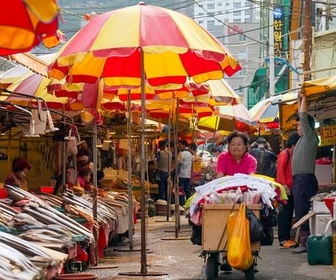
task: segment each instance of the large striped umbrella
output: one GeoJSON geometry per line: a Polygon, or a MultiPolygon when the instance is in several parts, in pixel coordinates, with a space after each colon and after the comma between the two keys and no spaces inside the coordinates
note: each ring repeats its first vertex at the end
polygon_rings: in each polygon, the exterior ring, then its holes
{"type": "MultiPolygon", "coordinates": [[[[104,13],[92,18],[59,52],[54,62],[49,66],[49,76],[60,79],[64,78],[69,82],[84,82],[93,83],[102,79],[105,86],[112,87],[141,87],[142,119],[146,119],[145,98],[145,83],[156,89],[175,89],[186,83],[188,77],[192,77],[196,83],[201,83],[211,79],[220,79],[226,74],[230,76],[241,69],[239,64],[222,44],[193,20],[179,13],[164,8],[141,4],[104,13]]],[[[141,246],[141,274],[147,275],[145,215],[146,210],[145,191],[144,183],[146,166],[145,147],[145,133],[141,133],[141,140],[142,145],[141,152],[141,246]]],[[[175,236],[178,232],[177,222],[175,223],[175,236]]],[[[142,121],[142,131],[145,131],[145,123],[142,121]]],[[[175,211],[179,212],[178,203],[175,211]]]]}
{"type": "Polygon", "coordinates": [[[0,56],[9,55],[22,52],[27,52],[44,40],[45,39],[57,35],[58,21],[59,8],[56,0],[45,0],[41,1],[31,0],[11,0],[3,7],[0,19],[0,56]]]}
{"type": "Polygon", "coordinates": [[[230,76],[241,69],[240,65],[220,42],[189,17],[173,11],[159,7],[141,4],[111,11],[92,18],[82,29],[69,40],[57,55],[56,60],[49,66],[49,76],[61,79],[65,76],[69,82],[94,82],[103,77],[106,86],[130,86],[139,87],[142,83],[142,74],[152,87],[164,87],[174,88],[178,85],[185,84],[187,77],[193,77],[195,82],[199,83],[212,79],[221,79],[224,73],[230,76]]]}

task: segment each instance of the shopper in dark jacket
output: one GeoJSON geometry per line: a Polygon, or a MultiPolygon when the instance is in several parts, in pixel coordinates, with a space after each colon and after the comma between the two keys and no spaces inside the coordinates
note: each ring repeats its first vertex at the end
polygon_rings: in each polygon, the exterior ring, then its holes
{"type": "Polygon", "coordinates": [[[268,176],[275,178],[275,164],[277,159],[277,155],[271,150],[269,145],[265,138],[260,137],[256,140],[256,144],[257,146],[253,148],[248,152],[257,159],[257,172],[255,173],[268,176]]]}

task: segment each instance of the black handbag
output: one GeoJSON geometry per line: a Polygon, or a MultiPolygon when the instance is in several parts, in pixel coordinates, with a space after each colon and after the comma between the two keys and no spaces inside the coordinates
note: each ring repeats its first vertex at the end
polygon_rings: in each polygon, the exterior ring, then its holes
{"type": "Polygon", "coordinates": [[[246,207],[246,217],[249,221],[250,233],[250,241],[251,243],[259,241],[263,239],[264,237],[264,232],[262,224],[260,220],[253,212],[253,211],[246,207]]]}

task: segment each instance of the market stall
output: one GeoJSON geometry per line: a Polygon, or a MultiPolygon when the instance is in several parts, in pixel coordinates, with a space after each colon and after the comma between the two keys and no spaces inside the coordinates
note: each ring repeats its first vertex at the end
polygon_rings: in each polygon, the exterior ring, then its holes
{"type": "Polygon", "coordinates": [[[195,188],[196,192],[190,202],[190,221],[193,227],[193,232],[191,238],[193,244],[201,245],[203,250],[202,256],[207,260],[207,279],[213,279],[217,276],[219,267],[224,271],[232,267],[244,271],[246,275],[246,279],[254,279],[254,273],[257,258],[259,253],[260,245],[273,245],[273,227],[277,225],[275,209],[279,201],[288,199],[282,185],[276,183],[266,176],[255,175],[235,174],[236,175],[219,178],[201,186],[195,188]],[[243,227],[234,235],[234,229],[239,227],[238,221],[241,210],[243,211],[242,218],[249,221],[249,225],[247,243],[243,241],[243,227]],[[251,252],[250,256],[246,256],[250,260],[249,264],[242,262],[235,264],[233,260],[245,258],[246,251],[251,252]],[[233,251],[242,253],[230,259],[233,251]],[[245,208],[245,204],[247,209],[255,214],[248,214],[248,212],[245,208]],[[234,243],[235,238],[240,239],[239,243],[234,243]],[[222,259],[219,254],[223,252],[222,259]],[[259,223],[259,227],[255,226],[259,223]]]}
{"type": "MultiPolygon", "coordinates": [[[[94,265],[98,262],[93,251],[94,246],[98,246],[98,258],[104,257],[104,252],[119,235],[128,229],[123,220],[124,216],[128,216],[127,195],[123,195],[118,193],[106,192],[100,191],[98,201],[98,216],[97,223],[93,220],[92,213],[92,199],[86,196],[79,196],[75,195],[71,192],[65,192],[61,197],[50,194],[42,193],[32,193],[7,185],[5,187],[8,198],[1,199],[8,204],[0,202],[1,216],[1,231],[5,231],[9,232],[8,239],[12,240],[13,244],[18,242],[15,238],[20,238],[31,242],[37,246],[42,247],[44,251],[52,250],[58,252],[49,256],[52,261],[57,263],[48,264],[43,267],[45,273],[51,275],[49,279],[65,271],[72,272],[76,272],[85,270],[87,266],[94,265]],[[98,229],[99,234],[96,240],[93,234],[94,227],[98,229]]],[[[3,240],[0,236],[0,242],[3,240]]]]}

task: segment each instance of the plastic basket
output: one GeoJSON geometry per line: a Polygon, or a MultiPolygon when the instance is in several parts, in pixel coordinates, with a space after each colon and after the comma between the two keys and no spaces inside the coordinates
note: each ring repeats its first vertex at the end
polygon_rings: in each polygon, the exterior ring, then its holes
{"type": "Polygon", "coordinates": [[[8,197],[7,194],[7,190],[4,188],[0,188],[0,198],[7,198],[8,197]]]}
{"type": "Polygon", "coordinates": [[[49,186],[40,186],[40,191],[43,193],[53,194],[54,188],[55,187],[49,186]]]}

